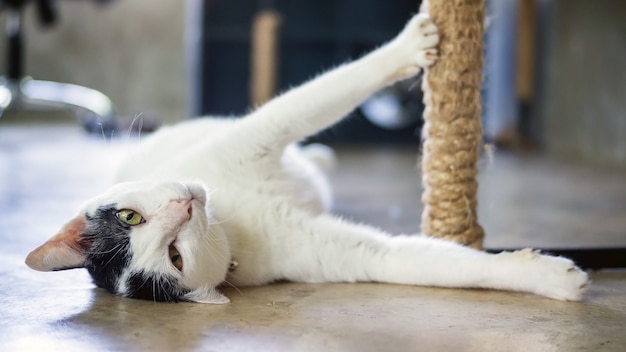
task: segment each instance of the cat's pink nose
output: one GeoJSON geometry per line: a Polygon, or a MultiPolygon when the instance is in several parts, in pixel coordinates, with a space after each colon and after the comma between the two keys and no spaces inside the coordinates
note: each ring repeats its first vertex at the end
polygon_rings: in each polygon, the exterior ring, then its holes
{"type": "Polygon", "coordinates": [[[191,219],[192,213],[192,204],[193,198],[189,199],[179,199],[173,200],[168,204],[167,208],[167,212],[177,216],[181,218],[181,220],[187,220],[191,219]]]}

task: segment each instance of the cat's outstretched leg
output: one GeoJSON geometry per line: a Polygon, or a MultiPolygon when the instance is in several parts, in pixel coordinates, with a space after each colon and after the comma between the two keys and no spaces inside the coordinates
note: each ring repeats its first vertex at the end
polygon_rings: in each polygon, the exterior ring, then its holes
{"type": "Polygon", "coordinates": [[[482,288],[526,292],[560,300],[580,300],[588,282],[587,274],[581,270],[569,259],[540,254],[536,251],[528,250],[490,254],[439,239],[422,236],[390,236],[372,227],[349,223],[324,214],[306,223],[307,231],[289,239],[298,243],[288,247],[290,251],[283,256],[293,256],[292,265],[283,268],[282,277],[292,280],[312,282],[345,281],[349,282],[366,281],[457,288],[482,288]],[[311,242],[303,246],[303,241],[311,242]]]}
{"type": "Polygon", "coordinates": [[[240,122],[236,132],[241,139],[255,143],[249,143],[255,154],[260,150],[281,148],[292,142],[300,140],[335,123],[361,103],[371,94],[396,81],[417,74],[421,67],[426,67],[432,64],[437,56],[436,46],[439,40],[436,27],[426,15],[420,14],[412,18],[401,33],[390,42],[358,60],[340,66],[319,76],[314,79],[275,98],[259,108],[240,122]]]}

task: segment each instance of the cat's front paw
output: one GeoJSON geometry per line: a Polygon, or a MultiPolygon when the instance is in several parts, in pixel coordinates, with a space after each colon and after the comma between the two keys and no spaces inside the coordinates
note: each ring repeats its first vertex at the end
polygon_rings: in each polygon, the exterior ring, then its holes
{"type": "Polygon", "coordinates": [[[402,69],[399,73],[402,78],[409,77],[418,73],[421,68],[428,67],[436,61],[437,57],[437,51],[436,47],[439,42],[439,36],[437,28],[430,18],[425,14],[417,14],[407,24],[403,30],[391,44],[398,50],[397,54],[403,61],[402,69]]]}
{"type": "Polygon", "coordinates": [[[517,256],[528,265],[534,267],[527,279],[537,280],[534,284],[533,292],[540,295],[559,300],[572,301],[577,301],[581,300],[587,288],[589,282],[588,275],[567,258],[542,255],[537,251],[526,249],[525,250],[514,252],[513,255],[517,256]]]}

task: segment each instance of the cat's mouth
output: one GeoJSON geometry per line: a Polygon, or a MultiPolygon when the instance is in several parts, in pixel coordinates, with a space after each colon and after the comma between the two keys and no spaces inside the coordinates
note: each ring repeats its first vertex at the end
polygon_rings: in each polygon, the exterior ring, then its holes
{"type": "Polygon", "coordinates": [[[183,261],[182,257],[180,253],[177,249],[174,244],[174,240],[169,246],[168,248],[168,252],[169,258],[172,264],[177,270],[182,271],[183,265],[183,261]]]}
{"type": "Polygon", "coordinates": [[[191,198],[189,201],[189,206],[187,210],[188,216],[189,214],[189,219],[191,219],[193,211],[193,202],[195,199],[196,198],[192,197],[191,198]]]}

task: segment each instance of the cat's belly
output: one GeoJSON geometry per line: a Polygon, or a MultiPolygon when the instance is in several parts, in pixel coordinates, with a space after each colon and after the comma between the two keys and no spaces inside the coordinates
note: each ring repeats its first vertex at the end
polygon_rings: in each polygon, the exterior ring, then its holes
{"type": "MultiPolygon", "coordinates": [[[[149,177],[157,170],[168,170],[176,165],[181,156],[188,153],[200,144],[210,143],[215,136],[225,134],[233,125],[236,120],[225,118],[211,118],[207,117],[187,121],[171,126],[164,126],[153,134],[143,138],[139,144],[129,151],[119,165],[115,182],[137,181],[149,177]]],[[[198,157],[197,163],[204,161],[198,157]]],[[[203,160],[211,159],[210,155],[203,160]]]]}
{"type": "Polygon", "coordinates": [[[200,181],[217,196],[224,199],[224,208],[237,208],[239,202],[258,202],[260,205],[269,198],[285,199],[293,205],[317,213],[330,210],[331,204],[331,190],[325,175],[316,164],[295,145],[288,146],[280,155],[272,156],[252,163],[240,161],[230,155],[236,155],[238,141],[232,141],[224,153],[224,138],[214,143],[215,136],[225,134],[233,126],[234,120],[208,118],[190,121],[171,127],[167,127],[142,141],[128,156],[126,161],[122,163],[117,176],[116,182],[149,180],[156,181],[200,181]]]}

